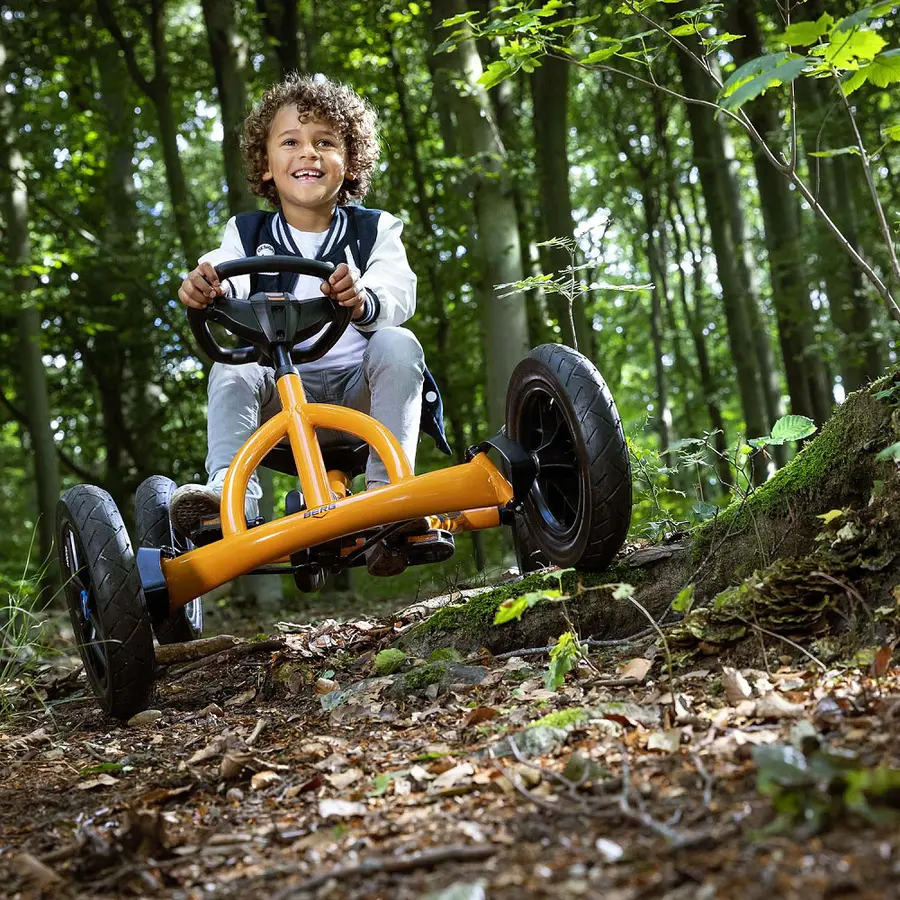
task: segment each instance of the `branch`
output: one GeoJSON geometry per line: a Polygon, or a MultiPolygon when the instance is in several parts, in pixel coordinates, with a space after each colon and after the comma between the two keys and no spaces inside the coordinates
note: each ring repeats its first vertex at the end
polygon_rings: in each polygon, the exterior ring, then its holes
{"type": "Polygon", "coordinates": [[[137,86],[152,98],[153,83],[144,76],[137,61],[133,46],[130,41],[126,38],[119,25],[109,0],[97,0],[97,5],[100,16],[108,30],[123,52],[127,68],[137,86]]]}

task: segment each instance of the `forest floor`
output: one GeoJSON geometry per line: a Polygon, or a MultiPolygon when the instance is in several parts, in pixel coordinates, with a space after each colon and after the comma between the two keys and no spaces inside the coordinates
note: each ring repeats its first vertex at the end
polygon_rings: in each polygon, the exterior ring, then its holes
{"type": "Polygon", "coordinates": [[[7,691],[7,711],[0,725],[0,895],[7,897],[364,898],[451,900],[534,898],[783,898],[899,896],[900,836],[894,811],[900,800],[900,676],[886,647],[867,665],[825,665],[774,639],[759,648],[758,668],[731,669],[721,657],[698,657],[669,677],[665,654],[652,637],[606,649],[575,669],[556,692],[545,687],[546,656],[480,653],[462,662],[409,660],[393,675],[374,676],[374,658],[423,612],[413,607],[394,616],[292,626],[286,622],[266,640],[220,641],[224,654],[162,668],[152,708],[127,725],[106,718],[90,697],[75,657],[60,656],[41,671],[27,699],[7,691]]]}

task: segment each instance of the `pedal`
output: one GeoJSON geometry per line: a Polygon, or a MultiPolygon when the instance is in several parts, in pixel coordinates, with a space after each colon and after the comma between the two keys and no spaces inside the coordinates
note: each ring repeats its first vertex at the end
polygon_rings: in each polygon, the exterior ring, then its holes
{"type": "Polygon", "coordinates": [[[444,561],[452,557],[455,549],[454,539],[450,532],[438,529],[434,529],[423,534],[407,536],[405,544],[408,562],[411,565],[429,564],[444,561]]]}
{"type": "MultiPolygon", "coordinates": [[[[200,524],[191,534],[190,538],[195,547],[205,546],[214,542],[222,539],[221,521],[219,515],[201,518],[200,524]]],[[[247,522],[248,529],[260,526],[266,522],[265,517],[259,516],[247,522]]]]}

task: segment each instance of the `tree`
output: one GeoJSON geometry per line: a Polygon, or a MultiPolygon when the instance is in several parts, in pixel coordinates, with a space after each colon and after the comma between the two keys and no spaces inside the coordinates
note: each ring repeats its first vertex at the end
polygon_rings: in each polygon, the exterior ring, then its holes
{"type": "MultiPolygon", "coordinates": [[[[458,78],[466,87],[465,92],[451,88],[446,81],[437,83],[443,100],[454,112],[459,147],[473,166],[471,181],[474,214],[477,224],[477,239],[470,247],[479,264],[478,293],[483,322],[489,423],[491,427],[499,427],[504,419],[506,385],[513,369],[528,350],[527,316],[522,292],[496,295],[494,285],[519,283],[523,276],[515,209],[509,190],[503,166],[504,149],[484,89],[477,83],[482,74],[481,61],[473,44],[467,41],[454,54],[441,54],[436,66],[446,71],[448,78],[458,78]]],[[[436,0],[432,5],[433,43],[437,46],[437,31],[443,21],[465,12],[463,0],[436,0]]]]}

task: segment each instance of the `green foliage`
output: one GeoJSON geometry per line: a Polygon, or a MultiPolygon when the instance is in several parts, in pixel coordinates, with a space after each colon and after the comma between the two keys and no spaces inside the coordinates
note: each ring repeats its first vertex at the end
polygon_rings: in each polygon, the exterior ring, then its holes
{"type": "Polygon", "coordinates": [[[550,653],[550,665],[545,677],[546,686],[550,690],[557,690],[563,683],[566,673],[571,671],[582,652],[580,645],[574,632],[568,631],[560,635],[550,653]]]}
{"type": "Polygon", "coordinates": [[[498,625],[515,620],[520,620],[524,612],[539,602],[546,600],[558,600],[564,595],[558,590],[542,590],[528,593],[503,601],[497,609],[494,619],[493,624],[498,625]]]}
{"type": "Polygon", "coordinates": [[[771,798],[776,817],[767,830],[773,832],[795,831],[805,836],[816,834],[839,822],[844,822],[849,818],[870,823],[883,822],[894,823],[900,820],[900,770],[885,767],[863,768],[854,754],[823,750],[815,739],[804,742],[805,750],[789,745],[766,745],[753,748],[753,757],[757,764],[757,790],[771,798]]]}

